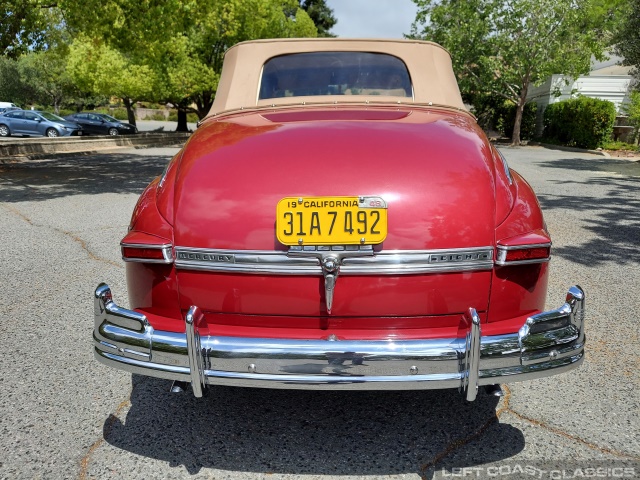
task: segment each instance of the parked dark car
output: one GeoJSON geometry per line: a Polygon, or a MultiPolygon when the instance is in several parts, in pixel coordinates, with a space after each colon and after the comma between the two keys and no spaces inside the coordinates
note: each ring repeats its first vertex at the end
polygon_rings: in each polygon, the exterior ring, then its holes
{"type": "Polygon", "coordinates": [[[125,134],[133,134],[138,133],[137,128],[133,125],[121,121],[109,115],[97,113],[82,112],[66,116],[65,119],[72,121],[81,125],[85,134],[109,135],[114,136],[125,134]]]}
{"type": "Polygon", "coordinates": [[[54,114],[48,112],[15,110],[0,115],[0,136],[4,137],[12,135],[36,135],[52,137],[67,136],[74,136],[83,135],[82,127],[76,123],[68,121],[54,114]]]}

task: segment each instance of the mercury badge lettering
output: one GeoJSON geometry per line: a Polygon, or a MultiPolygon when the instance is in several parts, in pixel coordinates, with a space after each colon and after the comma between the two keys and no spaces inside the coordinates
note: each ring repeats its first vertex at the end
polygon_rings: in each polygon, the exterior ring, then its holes
{"type": "Polygon", "coordinates": [[[492,251],[487,251],[485,252],[481,252],[459,253],[454,254],[434,255],[430,257],[431,262],[437,262],[441,263],[448,262],[460,262],[478,260],[490,260],[492,256],[492,251]]]}
{"type": "Polygon", "coordinates": [[[481,392],[501,394],[500,383],[523,381],[568,372],[583,363],[585,347],[585,292],[569,282],[564,300],[550,310],[545,307],[552,243],[533,190],[493,147],[462,102],[448,52],[435,43],[410,40],[263,39],[241,43],[227,50],[216,96],[211,109],[185,146],[140,196],[121,246],[126,268],[130,310],[117,305],[109,285],[99,284],[94,294],[94,355],[99,362],[131,372],[172,380],[171,392],[190,390],[199,398],[218,385],[313,390],[386,390],[457,389],[470,402],[481,392]]]}
{"type": "Polygon", "coordinates": [[[177,260],[193,260],[205,262],[215,262],[234,263],[235,259],[234,254],[211,254],[181,251],[177,253],[177,260]]]}

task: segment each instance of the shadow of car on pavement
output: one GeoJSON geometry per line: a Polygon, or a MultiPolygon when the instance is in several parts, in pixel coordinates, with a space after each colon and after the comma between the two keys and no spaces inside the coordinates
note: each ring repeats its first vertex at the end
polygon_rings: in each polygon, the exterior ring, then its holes
{"type": "Polygon", "coordinates": [[[409,391],[312,391],[222,387],[213,387],[208,397],[197,399],[189,393],[173,394],[169,392],[170,381],[132,375],[131,406],[124,421],[112,416],[104,422],[104,438],[111,445],[136,454],[166,462],[173,467],[184,466],[191,475],[203,468],[259,473],[335,475],[366,475],[417,474],[430,477],[434,468],[425,469],[440,453],[461,440],[470,437],[466,449],[467,465],[449,465],[446,457],[436,463],[435,468],[448,470],[509,458],[522,450],[525,443],[523,433],[514,426],[497,422],[496,409],[498,398],[481,392],[475,402],[469,403],[455,390],[409,391]],[[479,430],[500,447],[489,449],[476,439],[479,430]]]}

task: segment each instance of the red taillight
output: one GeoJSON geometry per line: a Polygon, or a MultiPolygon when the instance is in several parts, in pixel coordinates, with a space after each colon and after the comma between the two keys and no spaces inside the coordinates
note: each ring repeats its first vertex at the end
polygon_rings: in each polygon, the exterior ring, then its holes
{"type": "Polygon", "coordinates": [[[512,250],[507,250],[506,255],[505,261],[509,262],[525,260],[544,259],[549,258],[550,254],[550,247],[535,247],[531,248],[512,250]]]}
{"type": "Polygon", "coordinates": [[[130,231],[121,242],[121,250],[123,260],[129,262],[162,263],[168,264],[173,262],[173,251],[172,246],[169,240],[142,232],[130,231]]]}
{"type": "Polygon", "coordinates": [[[140,247],[142,248],[134,247],[122,247],[122,255],[124,260],[157,260],[164,261],[165,259],[162,249],[150,248],[140,247]]]}
{"type": "Polygon", "coordinates": [[[547,245],[538,245],[510,247],[498,246],[498,252],[496,262],[499,265],[507,265],[533,263],[539,263],[548,261],[550,257],[551,244],[547,245]]]}
{"type": "Polygon", "coordinates": [[[539,229],[522,234],[499,240],[497,246],[496,265],[512,265],[549,262],[551,250],[551,240],[545,229],[539,229]]]}

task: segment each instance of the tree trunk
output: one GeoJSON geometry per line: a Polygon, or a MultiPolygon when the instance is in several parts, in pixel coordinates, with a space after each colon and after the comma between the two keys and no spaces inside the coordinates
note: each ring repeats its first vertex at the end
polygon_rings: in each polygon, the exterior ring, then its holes
{"type": "Polygon", "coordinates": [[[180,108],[178,108],[178,119],[176,131],[179,132],[188,132],[187,117],[187,113],[184,109],[180,108]]]}
{"type": "Polygon", "coordinates": [[[526,99],[528,91],[529,78],[529,74],[527,74],[524,79],[522,87],[520,96],[516,108],[516,112],[512,136],[511,145],[515,146],[519,146],[521,143],[521,139],[520,137],[522,120],[524,108],[526,103],[526,99]]]}
{"type": "Polygon", "coordinates": [[[202,120],[207,114],[210,110],[211,104],[209,104],[208,108],[198,103],[196,103],[197,107],[197,113],[199,120],[202,120]]]}
{"type": "Polygon", "coordinates": [[[524,104],[520,98],[516,107],[516,112],[511,142],[511,146],[518,146],[521,142],[520,135],[522,119],[524,107],[524,104]]]}
{"type": "Polygon", "coordinates": [[[127,98],[122,98],[124,104],[127,111],[128,121],[131,125],[136,125],[135,113],[133,109],[133,106],[135,102],[131,99],[127,98]]]}
{"type": "Polygon", "coordinates": [[[209,112],[213,103],[212,96],[210,93],[204,93],[198,96],[195,100],[196,108],[197,106],[197,113],[200,120],[204,118],[209,112]]]}

